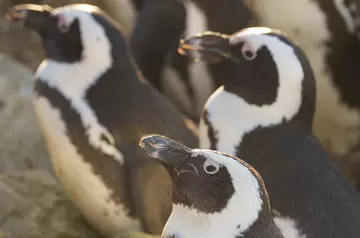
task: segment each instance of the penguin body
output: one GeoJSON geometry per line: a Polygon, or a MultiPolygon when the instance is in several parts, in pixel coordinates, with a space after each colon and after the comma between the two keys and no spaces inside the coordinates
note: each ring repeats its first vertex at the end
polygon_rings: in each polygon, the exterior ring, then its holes
{"type": "Polygon", "coordinates": [[[27,4],[15,6],[8,14],[15,21],[22,21],[24,25],[38,32],[41,36],[44,49],[45,59],[37,70],[34,102],[36,113],[48,144],[54,169],[66,192],[89,221],[103,234],[114,235],[126,230],[145,230],[152,233],[160,233],[170,211],[172,202],[166,195],[171,192],[171,182],[166,172],[160,165],[148,160],[145,153],[136,146],[139,139],[144,135],[157,132],[174,136],[188,144],[196,145],[196,135],[189,129],[184,117],[169,101],[150,86],[138,71],[127,43],[120,29],[109,17],[98,8],[90,5],[82,4],[69,5],[55,9],[45,6],[27,4]],[[153,197],[162,192],[164,200],[153,202],[153,197]]]}
{"type": "Polygon", "coordinates": [[[138,11],[138,9],[143,1],[143,0],[137,1],[139,0],[124,0],[118,1],[108,0],[104,0],[104,4],[108,6],[107,9],[108,13],[114,17],[114,19],[120,23],[123,29],[123,34],[127,35],[125,36],[130,36],[135,22],[137,17],[138,11]]]}
{"type": "Polygon", "coordinates": [[[230,238],[239,237],[259,237],[283,238],[272,217],[268,195],[263,181],[254,168],[237,158],[216,151],[195,149],[191,149],[180,143],[159,135],[152,135],[142,139],[140,145],[148,152],[149,156],[159,161],[164,165],[173,181],[173,210],[163,230],[162,237],[176,237],[180,238],[205,237],[213,238],[218,237],[230,238]]]}
{"type": "Polygon", "coordinates": [[[258,27],[237,32],[231,35],[222,35],[218,33],[208,33],[184,39],[181,48],[190,56],[213,62],[216,76],[224,80],[224,86],[219,88],[206,103],[200,124],[200,147],[221,151],[242,158],[256,168],[262,176],[266,184],[272,204],[275,221],[285,237],[305,237],[309,238],[324,237],[358,237],[360,216],[359,195],[338,169],[329,162],[329,157],[312,134],[311,129],[315,105],[315,86],[313,73],[305,55],[299,47],[282,33],[268,28],[258,27]],[[197,49],[190,48],[197,44],[197,49]]]}
{"type": "Polygon", "coordinates": [[[125,229],[141,230],[141,225],[140,220],[135,217],[132,201],[127,185],[129,183],[126,173],[125,167],[123,167],[124,157],[122,153],[118,151],[119,157],[118,161],[111,156],[105,155],[88,145],[88,139],[84,136],[75,136],[78,132],[80,135],[85,134],[85,129],[79,126],[82,122],[79,114],[75,113],[72,108],[66,105],[71,104],[61,95],[59,95],[61,99],[56,102],[48,99],[46,97],[54,98],[57,93],[45,85],[41,86],[37,84],[38,95],[34,102],[36,112],[39,118],[39,123],[43,130],[51,157],[54,171],[64,188],[66,193],[69,197],[83,213],[90,223],[102,232],[107,233],[108,232],[113,233],[118,230],[118,221],[125,229]],[[77,131],[65,124],[71,123],[75,126],[80,128],[77,131]],[[47,124],[51,121],[51,129],[47,124]],[[107,175],[113,174],[112,178],[107,175]],[[46,95],[47,90],[50,95],[46,95]],[[70,114],[65,114],[65,110],[70,114]],[[129,217],[130,213],[133,217],[129,217]]]}
{"type": "Polygon", "coordinates": [[[163,62],[156,67],[151,67],[148,74],[145,69],[144,75],[157,89],[163,93],[188,116],[194,120],[198,121],[203,106],[209,96],[217,88],[218,83],[213,80],[209,66],[202,62],[194,63],[178,55],[177,50],[178,42],[183,35],[190,35],[209,30],[220,30],[224,32],[232,32],[249,25],[252,18],[251,12],[242,1],[233,0],[221,1],[207,1],[195,0],[177,1],[174,0],[170,1],[147,1],[139,13],[139,18],[131,38],[132,48],[134,52],[136,60],[140,66],[140,69],[147,68],[149,64],[153,65],[157,62],[163,62]],[[165,17],[166,13],[159,6],[155,15],[154,5],[165,5],[166,3],[168,12],[174,12],[174,14],[169,14],[165,17]],[[151,49],[151,55],[145,46],[150,44],[157,46],[151,49]],[[144,37],[143,32],[148,32],[148,37],[144,37]],[[164,33],[171,31],[166,37],[164,33]],[[146,20],[147,24],[140,24],[146,20]],[[152,11],[153,15],[148,13],[152,11]],[[165,52],[164,49],[170,49],[165,52]],[[156,71],[156,75],[152,74],[156,71]]]}
{"type": "Polygon", "coordinates": [[[336,156],[342,158],[359,145],[360,133],[359,129],[360,123],[360,100],[358,96],[360,84],[358,80],[360,70],[357,63],[360,59],[360,43],[356,31],[357,26],[356,19],[356,2],[338,0],[324,1],[320,0],[314,1],[296,1],[292,0],[286,2],[273,0],[266,2],[253,0],[253,9],[262,25],[279,29],[287,34],[301,46],[307,56],[314,71],[317,87],[316,109],[314,118],[313,131],[325,148],[336,156]]]}

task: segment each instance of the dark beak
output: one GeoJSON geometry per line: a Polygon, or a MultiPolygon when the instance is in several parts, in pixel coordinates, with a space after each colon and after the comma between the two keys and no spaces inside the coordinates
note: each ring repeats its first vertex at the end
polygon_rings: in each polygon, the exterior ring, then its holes
{"type": "Polygon", "coordinates": [[[191,157],[192,150],[184,145],[180,143],[163,136],[157,135],[152,135],[142,139],[139,144],[148,154],[151,157],[155,159],[165,165],[175,166],[180,165],[186,162],[187,158],[191,157]]]}
{"type": "Polygon", "coordinates": [[[53,26],[53,18],[51,15],[52,10],[53,10],[50,6],[46,5],[23,4],[13,6],[7,13],[7,18],[15,22],[21,22],[27,27],[31,29],[39,32],[43,30],[46,30],[49,26],[53,26]]]}
{"type": "Polygon", "coordinates": [[[204,32],[204,33],[189,37],[180,41],[180,44],[178,50],[179,54],[186,55],[195,60],[203,60],[210,63],[216,63],[223,60],[228,59],[235,60],[230,51],[229,36],[223,34],[212,32],[204,32]]]}

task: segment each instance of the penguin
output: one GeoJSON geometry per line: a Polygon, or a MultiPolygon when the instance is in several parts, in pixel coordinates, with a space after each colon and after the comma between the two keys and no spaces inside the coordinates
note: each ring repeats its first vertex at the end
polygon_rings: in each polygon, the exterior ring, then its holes
{"type": "Polygon", "coordinates": [[[87,219],[100,233],[111,236],[118,234],[125,230],[142,230],[155,234],[160,233],[171,211],[171,180],[164,168],[158,163],[148,159],[146,153],[138,147],[138,142],[142,136],[154,133],[161,133],[175,138],[188,146],[197,146],[197,134],[191,121],[185,118],[173,104],[150,85],[143,76],[136,65],[129,46],[120,26],[98,7],[85,4],[72,4],[54,9],[46,5],[21,4],[15,6],[8,11],[8,18],[38,33],[42,41],[44,52],[44,60],[36,71],[34,91],[34,108],[48,146],[55,174],[64,187],[65,192],[87,219]],[[161,194],[161,199],[153,199],[161,194]]]}
{"type": "MultiPolygon", "coordinates": [[[[130,39],[130,44],[135,60],[137,63],[143,74],[154,87],[161,92],[163,88],[160,78],[162,77],[162,71],[169,56],[168,56],[170,52],[176,52],[179,39],[181,33],[185,27],[186,10],[184,5],[182,2],[174,0],[147,0],[142,7],[140,12],[130,39]]],[[[172,102],[181,109],[182,104],[174,101],[172,102]]],[[[179,57],[180,59],[184,59],[183,57],[179,57]]],[[[193,88],[189,87],[189,91],[193,88]]],[[[185,112],[185,108],[182,108],[185,112]]]]}
{"type": "Polygon", "coordinates": [[[203,107],[207,99],[215,90],[219,85],[214,80],[208,65],[201,62],[196,64],[177,54],[177,48],[179,40],[185,35],[193,34],[207,30],[219,31],[227,33],[231,33],[239,29],[249,26],[253,20],[253,15],[243,0],[155,0],[147,0],[142,6],[130,38],[130,44],[136,60],[145,77],[161,92],[165,95],[188,117],[194,121],[198,122],[203,107]]]}
{"type": "Polygon", "coordinates": [[[252,237],[263,238],[284,238],[275,223],[271,211],[269,198],[263,180],[257,171],[244,161],[230,155],[211,150],[191,149],[183,144],[160,135],[152,135],[144,138],[140,141],[140,145],[150,156],[164,165],[173,181],[172,206],[172,212],[163,230],[162,237],[193,238],[230,238],[239,237],[248,238],[252,237]]]}
{"type": "Polygon", "coordinates": [[[358,0],[330,0],[326,1],[320,0],[291,0],[287,1],[275,0],[266,1],[252,0],[252,9],[257,16],[261,25],[278,29],[284,32],[301,46],[309,60],[314,72],[317,85],[316,107],[313,126],[314,133],[328,152],[334,155],[346,174],[352,178],[360,191],[360,156],[351,156],[355,151],[359,152],[360,140],[360,99],[359,95],[360,81],[360,69],[358,65],[360,58],[359,28],[360,24],[358,0]],[[352,171],[355,167],[356,171],[352,171]]]}
{"type": "Polygon", "coordinates": [[[360,197],[355,189],[336,166],[329,161],[329,156],[312,133],[312,124],[315,107],[315,80],[310,64],[301,48],[281,31],[265,27],[252,27],[229,35],[216,32],[207,32],[189,37],[180,43],[179,52],[190,57],[213,63],[214,72],[225,84],[212,94],[205,105],[199,127],[199,148],[221,151],[243,159],[259,172],[266,183],[272,205],[275,222],[286,238],[299,237],[311,238],[326,237],[341,237],[354,238],[360,235],[360,197]]]}

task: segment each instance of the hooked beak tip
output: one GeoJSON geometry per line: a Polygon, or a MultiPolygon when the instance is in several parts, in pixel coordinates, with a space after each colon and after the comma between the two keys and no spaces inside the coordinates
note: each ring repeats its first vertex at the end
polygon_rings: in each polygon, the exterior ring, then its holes
{"type": "Polygon", "coordinates": [[[186,52],[180,47],[179,46],[178,51],[179,54],[184,56],[185,54],[186,56],[186,52]]]}
{"type": "Polygon", "coordinates": [[[143,137],[139,143],[139,146],[147,152],[149,156],[161,162],[166,164],[173,163],[179,160],[178,156],[183,157],[187,155],[192,150],[181,143],[160,135],[150,135],[152,136],[143,137]]]}
{"type": "Polygon", "coordinates": [[[168,141],[171,140],[167,138],[159,135],[149,135],[151,136],[146,136],[141,139],[139,143],[139,144],[142,148],[146,148],[146,147],[150,146],[156,149],[165,149],[166,145],[168,145],[168,141]]]}
{"type": "Polygon", "coordinates": [[[147,136],[142,138],[139,143],[139,146],[147,152],[149,156],[154,158],[157,159],[158,159],[159,155],[159,151],[160,152],[166,149],[167,141],[164,137],[157,135],[150,135],[152,136],[147,136]]]}
{"type": "Polygon", "coordinates": [[[178,52],[183,55],[186,55],[190,53],[190,52],[194,52],[203,51],[204,49],[201,45],[202,40],[200,38],[196,37],[191,37],[189,38],[184,40],[184,39],[181,40],[178,48],[178,52]]]}
{"type": "Polygon", "coordinates": [[[178,48],[178,52],[180,55],[187,56],[191,59],[195,61],[205,61],[209,63],[214,63],[222,61],[231,58],[231,55],[229,49],[229,41],[227,36],[219,33],[205,32],[205,33],[194,35],[180,41],[179,47],[178,48]]]}

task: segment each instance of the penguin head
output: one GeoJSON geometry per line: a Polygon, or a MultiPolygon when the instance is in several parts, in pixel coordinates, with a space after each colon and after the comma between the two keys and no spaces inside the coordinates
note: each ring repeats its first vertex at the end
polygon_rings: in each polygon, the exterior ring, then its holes
{"type": "MultiPolygon", "coordinates": [[[[167,170],[173,182],[173,211],[164,230],[167,235],[172,235],[179,232],[184,229],[189,230],[187,227],[197,224],[184,224],[187,219],[191,223],[195,218],[213,222],[219,222],[233,232],[233,235],[248,229],[261,215],[261,212],[270,213],[270,207],[266,190],[263,182],[260,176],[252,167],[241,160],[226,154],[210,150],[191,149],[180,143],[159,135],[152,135],[141,139],[140,146],[153,158],[160,162],[167,170]],[[178,219],[183,220],[178,225],[178,219]],[[179,227],[182,223],[185,227],[179,227]]],[[[175,236],[178,237],[199,237],[194,234],[184,235],[175,236]]]]}
{"type": "MultiPolygon", "coordinates": [[[[54,61],[64,63],[72,63],[87,60],[100,58],[104,55],[110,53],[110,41],[106,30],[117,27],[109,17],[103,12],[98,7],[86,4],[74,4],[68,5],[54,9],[47,5],[21,4],[11,8],[8,13],[8,18],[13,21],[22,23],[26,27],[36,32],[40,35],[43,45],[45,58],[54,61]]],[[[123,40],[120,33],[120,40],[123,40]]]]}
{"type": "Polygon", "coordinates": [[[276,30],[264,27],[250,27],[242,30],[231,35],[226,35],[214,32],[206,32],[189,37],[180,42],[179,53],[188,56],[193,59],[207,61],[210,65],[211,69],[218,84],[224,86],[224,90],[239,97],[248,108],[266,108],[270,110],[272,115],[280,115],[287,120],[301,117],[301,122],[311,127],[314,112],[315,100],[315,89],[313,72],[305,55],[299,47],[282,33],[276,30]]]}

